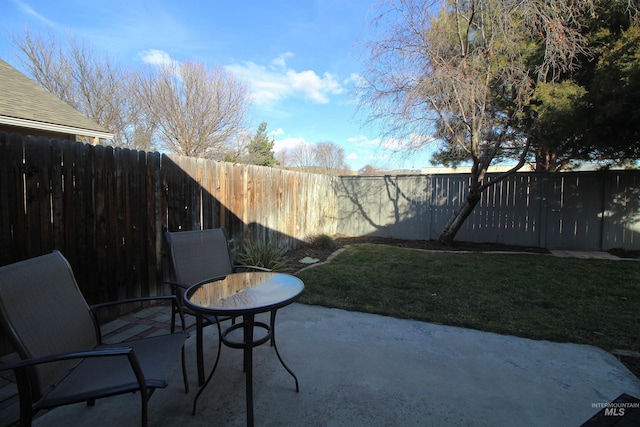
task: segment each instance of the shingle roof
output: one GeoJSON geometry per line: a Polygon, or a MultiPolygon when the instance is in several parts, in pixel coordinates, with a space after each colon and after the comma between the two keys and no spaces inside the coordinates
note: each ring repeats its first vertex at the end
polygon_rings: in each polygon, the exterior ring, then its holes
{"type": "Polygon", "coordinates": [[[0,124],[4,124],[78,135],[110,139],[114,136],[105,129],[41,87],[36,83],[0,58],[0,124]]]}

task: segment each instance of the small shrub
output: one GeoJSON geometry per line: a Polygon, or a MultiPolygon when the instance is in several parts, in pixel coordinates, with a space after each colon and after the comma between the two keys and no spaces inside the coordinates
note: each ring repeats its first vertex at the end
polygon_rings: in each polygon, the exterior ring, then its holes
{"type": "Polygon", "coordinates": [[[333,249],[337,246],[332,237],[326,234],[321,234],[310,237],[308,241],[309,245],[317,249],[333,249]]]}
{"type": "Polygon", "coordinates": [[[289,259],[285,256],[286,250],[273,243],[267,243],[263,241],[256,241],[243,244],[242,251],[235,254],[235,258],[237,263],[244,265],[258,266],[270,269],[274,271],[284,271],[288,270],[289,259]]]}

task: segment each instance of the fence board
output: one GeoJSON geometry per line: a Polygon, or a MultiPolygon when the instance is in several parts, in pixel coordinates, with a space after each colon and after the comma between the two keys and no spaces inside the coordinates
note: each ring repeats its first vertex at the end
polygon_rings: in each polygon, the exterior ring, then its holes
{"type": "MultiPolygon", "coordinates": [[[[76,156],[76,148],[79,144],[63,144],[61,146],[61,151],[62,163],[61,167],[62,183],[62,210],[63,214],[61,220],[63,228],[63,235],[60,240],[56,240],[58,246],[62,252],[71,259],[77,260],[78,256],[78,250],[83,250],[77,246],[81,243],[77,237],[78,233],[78,229],[77,225],[81,215],[78,215],[76,207],[82,206],[82,201],[80,193],[76,191],[74,168],[77,166],[76,156]]],[[[76,265],[71,264],[75,271],[76,265]]]]}
{"type": "Polygon", "coordinates": [[[75,182],[80,186],[79,193],[83,196],[77,201],[82,203],[78,210],[78,217],[81,222],[77,225],[79,233],[78,237],[83,243],[78,244],[84,246],[85,251],[79,253],[85,255],[80,259],[76,261],[76,272],[80,273],[79,284],[90,304],[100,302],[95,293],[89,293],[89,289],[93,289],[97,272],[96,251],[96,232],[97,216],[95,208],[96,198],[96,194],[94,190],[94,171],[95,151],[94,147],[85,145],[80,145],[78,151],[78,170],[79,175],[75,182]]]}
{"type": "Polygon", "coordinates": [[[40,219],[41,215],[44,210],[41,205],[45,202],[45,199],[41,184],[42,176],[42,142],[32,137],[27,139],[27,143],[25,146],[25,158],[29,160],[25,162],[25,171],[24,175],[26,196],[25,204],[26,224],[26,233],[24,237],[27,243],[26,254],[29,257],[41,252],[41,244],[43,240],[43,230],[41,229],[42,223],[40,219]],[[26,238],[27,235],[37,235],[41,238],[37,240],[26,238]]]}
{"type": "Polygon", "coordinates": [[[0,246],[0,260],[3,264],[8,264],[15,259],[20,260],[28,257],[25,246],[27,242],[27,237],[24,203],[23,186],[24,169],[23,160],[23,140],[17,135],[13,135],[9,138],[0,138],[0,164],[2,181],[0,181],[0,196],[2,197],[0,211],[0,221],[8,221],[0,225],[1,235],[2,240],[0,246]]]}
{"type": "Polygon", "coordinates": [[[147,277],[147,283],[142,283],[142,288],[141,295],[159,295],[167,293],[162,282],[164,276],[163,265],[163,238],[162,219],[166,210],[163,204],[164,196],[164,188],[162,184],[160,169],[161,165],[161,158],[159,153],[148,153],[146,157],[147,161],[145,174],[146,186],[146,194],[144,206],[145,210],[144,223],[146,227],[145,243],[147,248],[146,252],[147,263],[146,267],[147,277]],[[146,288],[149,292],[144,292],[146,288]]]}
{"type": "Polygon", "coordinates": [[[640,247],[640,175],[627,171],[617,173],[612,179],[607,181],[604,198],[605,202],[602,218],[603,223],[604,249],[640,247]]]}
{"type": "Polygon", "coordinates": [[[62,150],[62,145],[60,141],[56,139],[49,140],[50,148],[50,184],[51,188],[50,193],[51,208],[50,223],[50,228],[52,232],[50,245],[54,247],[54,242],[64,242],[64,205],[63,182],[62,165],[63,167],[62,150]]]}
{"type": "MultiPolygon", "coordinates": [[[[12,210],[10,204],[12,181],[14,176],[11,172],[11,165],[8,163],[11,158],[8,153],[9,145],[7,139],[0,139],[0,201],[5,202],[0,204],[0,243],[10,244],[12,240],[11,214],[12,210]]],[[[12,249],[7,247],[0,254],[0,266],[5,262],[5,251],[12,249]]]]}

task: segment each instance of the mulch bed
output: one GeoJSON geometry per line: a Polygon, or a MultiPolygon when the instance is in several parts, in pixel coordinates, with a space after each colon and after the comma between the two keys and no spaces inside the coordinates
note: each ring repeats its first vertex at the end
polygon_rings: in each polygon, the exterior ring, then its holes
{"type": "Polygon", "coordinates": [[[610,253],[621,258],[640,259],[640,250],[630,250],[618,248],[615,248],[608,251],[610,253]]]}
{"type": "Polygon", "coordinates": [[[545,254],[550,254],[548,250],[542,248],[488,243],[460,242],[455,242],[450,245],[445,245],[436,240],[409,240],[367,236],[352,237],[346,236],[336,236],[333,240],[335,244],[335,248],[319,247],[315,247],[310,245],[306,245],[295,250],[289,251],[286,255],[294,261],[296,269],[304,267],[306,265],[295,262],[305,257],[316,258],[323,262],[336,250],[349,245],[363,243],[392,245],[393,246],[418,249],[431,250],[464,251],[495,251],[518,252],[525,252],[545,254]]]}

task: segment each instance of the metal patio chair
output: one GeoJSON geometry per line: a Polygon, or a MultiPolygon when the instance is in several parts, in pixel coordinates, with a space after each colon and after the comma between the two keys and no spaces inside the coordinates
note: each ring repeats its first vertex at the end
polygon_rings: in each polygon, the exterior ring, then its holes
{"type": "Polygon", "coordinates": [[[14,370],[19,394],[21,426],[30,426],[34,415],[40,410],[81,402],[93,405],[96,399],[131,392],[139,392],[141,401],[141,426],[147,426],[147,402],[155,389],[167,387],[167,376],[177,356],[182,354],[182,367],[185,392],[188,388],[184,358],[184,343],[189,334],[179,332],[117,344],[103,345],[95,310],[116,304],[155,299],[169,299],[176,300],[174,296],[140,298],[88,306],[77,284],[70,265],[60,252],[54,251],[49,254],[0,267],[0,324],[21,360],[0,365],[0,370],[14,370]]]}
{"type": "MultiPolygon", "coordinates": [[[[173,232],[165,232],[165,238],[168,245],[174,280],[166,282],[171,285],[173,292],[178,298],[178,304],[183,304],[183,293],[192,285],[211,279],[246,270],[267,271],[271,270],[256,266],[237,265],[233,263],[226,232],[224,228],[173,232]]],[[[213,316],[204,316],[182,305],[183,313],[195,316],[196,320],[196,349],[198,380],[199,386],[205,382],[203,340],[203,327],[227,320],[234,322],[235,318],[217,318],[213,316]]],[[[172,313],[172,326],[174,323],[177,306],[172,313]]]]}

